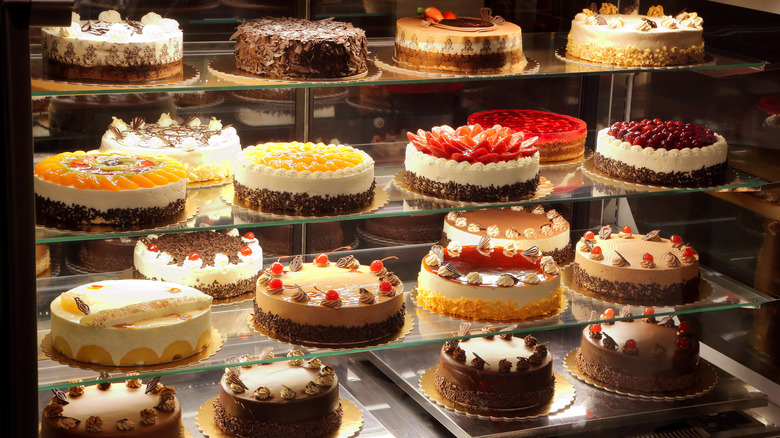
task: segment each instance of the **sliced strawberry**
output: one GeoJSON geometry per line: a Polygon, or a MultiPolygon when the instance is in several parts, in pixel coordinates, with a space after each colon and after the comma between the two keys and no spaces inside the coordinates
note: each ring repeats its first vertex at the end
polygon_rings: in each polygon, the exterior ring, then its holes
{"type": "Polygon", "coordinates": [[[462,136],[461,139],[467,146],[469,148],[474,148],[477,144],[477,142],[470,136],[462,136]]]}
{"type": "Polygon", "coordinates": [[[522,141],[521,146],[522,149],[530,147],[536,143],[539,138],[540,137],[536,136],[522,141]]]}
{"type": "Polygon", "coordinates": [[[453,134],[455,131],[455,129],[454,129],[448,125],[441,125],[440,128],[442,132],[445,132],[449,134],[453,134]]]}
{"type": "Polygon", "coordinates": [[[424,142],[423,138],[420,137],[410,132],[407,132],[407,136],[410,141],[414,144],[423,144],[424,142]]]}
{"type": "Polygon", "coordinates": [[[498,154],[501,154],[507,151],[507,147],[508,141],[506,142],[501,141],[496,143],[493,146],[492,151],[498,154]]]}
{"type": "Polygon", "coordinates": [[[454,146],[458,148],[462,151],[470,150],[471,149],[471,145],[467,143],[461,138],[455,137],[451,137],[450,143],[454,146]]]}
{"type": "Polygon", "coordinates": [[[455,135],[462,137],[469,136],[471,136],[471,127],[467,125],[464,125],[459,127],[454,131],[455,135]]]}
{"type": "Polygon", "coordinates": [[[482,155],[477,158],[478,160],[479,161],[485,164],[497,162],[499,161],[499,155],[495,153],[487,153],[483,155],[482,155]]]}
{"type": "Polygon", "coordinates": [[[449,158],[452,160],[460,162],[464,162],[464,161],[468,162],[472,161],[470,157],[461,153],[455,153],[449,158]]]}
{"type": "Polygon", "coordinates": [[[474,158],[479,158],[479,157],[488,153],[488,150],[484,148],[478,148],[473,151],[472,151],[470,155],[474,158]]]}
{"type": "Polygon", "coordinates": [[[429,146],[440,147],[442,147],[440,143],[434,136],[431,132],[426,132],[426,142],[429,146]]]}
{"type": "Polygon", "coordinates": [[[431,153],[430,148],[424,145],[415,145],[418,151],[419,151],[426,154],[431,155],[431,153]]]}
{"type": "Polygon", "coordinates": [[[472,137],[478,134],[483,131],[483,130],[482,126],[478,124],[473,124],[475,125],[470,125],[472,137]]]}
{"type": "Polygon", "coordinates": [[[442,148],[430,145],[429,147],[430,151],[430,155],[434,156],[438,158],[449,158],[450,154],[446,153],[442,148]]]}
{"type": "Polygon", "coordinates": [[[485,149],[486,151],[490,151],[492,150],[492,146],[490,142],[485,139],[483,139],[477,143],[474,147],[475,151],[477,149],[485,149]]]}
{"type": "Polygon", "coordinates": [[[463,150],[449,142],[442,142],[442,148],[450,157],[454,154],[463,152],[463,150]]]}
{"type": "Polygon", "coordinates": [[[521,154],[520,150],[516,152],[507,152],[500,154],[499,155],[499,161],[510,161],[517,160],[517,159],[521,154]]]}
{"type": "Polygon", "coordinates": [[[443,21],[444,17],[440,10],[434,7],[427,7],[423,12],[423,16],[426,18],[432,19],[433,21],[438,22],[443,21]]]}

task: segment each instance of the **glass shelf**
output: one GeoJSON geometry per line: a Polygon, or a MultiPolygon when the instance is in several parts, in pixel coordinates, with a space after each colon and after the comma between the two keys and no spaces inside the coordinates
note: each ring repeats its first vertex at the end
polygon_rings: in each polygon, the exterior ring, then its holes
{"type": "MultiPolygon", "coordinates": [[[[213,306],[212,311],[213,326],[226,338],[223,347],[214,356],[192,365],[162,371],[144,372],[140,376],[178,374],[225,367],[225,359],[232,356],[238,357],[246,353],[258,353],[266,347],[273,347],[278,360],[286,360],[286,354],[295,348],[289,344],[274,340],[258,333],[250,325],[249,319],[252,312],[252,300],[239,303],[213,306]]],[[[440,343],[453,337],[462,320],[442,316],[418,307],[408,293],[405,302],[407,312],[414,319],[414,326],[410,333],[397,342],[366,348],[347,349],[303,348],[306,357],[321,357],[396,348],[429,343],[440,343]]],[[[711,294],[701,301],[689,305],[672,307],[655,307],[655,317],[660,318],[666,315],[694,313],[741,307],[756,307],[773,300],[768,297],[706,268],[701,268],[702,277],[712,288],[711,294]]],[[[568,305],[560,315],[540,321],[520,324],[512,333],[538,332],[588,324],[592,311],[599,315],[608,307],[618,310],[624,306],[594,300],[567,290],[566,295],[568,305]]],[[[61,293],[75,286],[93,281],[127,277],[125,271],[92,275],[79,275],[38,280],[38,331],[39,345],[48,331],[49,318],[48,313],[49,303],[61,293]]],[[[41,354],[38,371],[39,389],[66,388],[69,380],[78,378],[87,382],[96,381],[98,372],[65,366],[41,354]]],[[[420,261],[431,245],[408,245],[392,249],[392,254],[398,257],[398,261],[393,263],[392,269],[403,281],[407,292],[414,289],[420,261]]],[[[389,255],[386,247],[351,251],[363,263],[389,255]]],[[[641,318],[644,308],[630,305],[634,318],[641,318]]],[[[479,331],[486,323],[473,323],[473,336],[483,336],[479,331]]],[[[118,373],[110,381],[124,380],[124,373],[118,373]]],[[[569,283],[566,267],[562,276],[564,285],[569,283]]],[[[509,324],[492,323],[498,329],[506,328],[509,324]]],[[[611,318],[604,321],[623,320],[631,318],[611,318]]]]}
{"type": "MultiPolygon", "coordinates": [[[[218,57],[232,56],[234,43],[229,41],[215,42],[188,42],[184,44],[184,63],[199,72],[199,77],[190,83],[153,86],[123,84],[115,87],[110,84],[81,85],[49,80],[40,76],[41,52],[40,46],[32,46],[33,96],[82,94],[123,93],[144,93],[154,91],[180,92],[231,89],[322,87],[352,85],[402,84],[509,79],[614,74],[623,74],[641,72],[659,72],[735,69],[745,71],[762,70],[767,62],[728,53],[710,52],[706,63],[692,66],[652,69],[630,68],[614,68],[562,61],[556,57],[555,51],[566,47],[567,32],[524,34],[524,52],[526,57],[538,63],[539,69],[524,74],[483,76],[449,76],[400,71],[396,69],[379,69],[382,73],[367,80],[319,82],[315,83],[263,80],[252,81],[252,85],[242,84],[220,77],[209,70],[209,64],[218,57]]],[[[369,40],[370,58],[392,56],[394,38],[379,38],[369,40]]]]}
{"type": "MultiPolygon", "coordinates": [[[[620,197],[641,196],[716,190],[712,188],[674,189],[651,188],[628,184],[614,183],[605,180],[590,178],[578,163],[568,165],[541,166],[540,174],[553,184],[554,190],[550,195],[534,200],[486,204],[462,203],[415,195],[398,189],[392,181],[395,175],[402,171],[402,166],[377,166],[376,171],[377,188],[386,191],[389,197],[388,203],[375,211],[335,217],[293,217],[261,213],[233,206],[221,198],[226,186],[189,190],[189,196],[199,207],[196,218],[165,228],[118,233],[114,232],[94,233],[65,231],[40,227],[36,228],[36,243],[46,243],[98,239],[121,236],[132,236],[193,230],[259,227],[275,225],[321,222],[431,213],[522,205],[549,204],[564,202],[587,201],[620,197]]],[[[757,188],[769,182],[736,169],[729,169],[730,183],[716,189],[724,190],[757,188]]]]}

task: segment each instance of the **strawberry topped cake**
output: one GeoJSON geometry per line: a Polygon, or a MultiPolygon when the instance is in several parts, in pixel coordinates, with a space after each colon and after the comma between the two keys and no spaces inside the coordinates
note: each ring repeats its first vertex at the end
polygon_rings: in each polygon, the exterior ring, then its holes
{"type": "Polygon", "coordinates": [[[696,187],[717,185],[725,182],[725,174],[727,167],[727,143],[723,137],[709,129],[691,123],[645,119],[641,121],[619,122],[599,132],[594,159],[594,166],[596,170],[611,177],[630,182],[677,187],[696,187]]]}
{"type": "Polygon", "coordinates": [[[403,180],[413,191],[440,198],[461,201],[482,202],[510,201],[530,198],[534,195],[539,183],[539,157],[538,148],[534,146],[536,138],[526,138],[525,134],[498,125],[485,129],[478,125],[468,125],[455,128],[444,125],[433,127],[430,131],[418,130],[417,134],[408,133],[409,143],[406,150],[403,180]]]}
{"type": "Polygon", "coordinates": [[[504,127],[508,127],[515,131],[523,132],[527,136],[539,136],[535,146],[539,148],[541,164],[557,162],[579,158],[584,154],[584,146],[587,133],[587,124],[582,120],[577,118],[545,111],[533,110],[491,110],[475,113],[469,116],[468,123],[481,125],[484,129],[498,124],[504,127]]]}
{"type": "Polygon", "coordinates": [[[254,208],[259,208],[267,212],[303,215],[335,214],[366,207],[373,201],[375,184],[374,177],[374,161],[365,152],[343,145],[292,142],[288,143],[267,143],[248,147],[241,152],[235,164],[234,185],[236,198],[254,208]]]}
{"type": "Polygon", "coordinates": [[[43,159],[34,168],[34,182],[37,220],[40,224],[72,229],[91,224],[104,224],[117,227],[146,226],[172,220],[184,211],[185,204],[187,172],[182,164],[170,158],[162,156],[128,153],[120,151],[78,151],[62,153],[43,159]]]}

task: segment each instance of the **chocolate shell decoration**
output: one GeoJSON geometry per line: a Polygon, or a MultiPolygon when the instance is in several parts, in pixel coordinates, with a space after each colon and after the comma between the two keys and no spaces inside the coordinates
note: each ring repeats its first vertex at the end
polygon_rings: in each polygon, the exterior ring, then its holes
{"type": "Polygon", "coordinates": [[[609,239],[612,233],[612,228],[608,225],[604,225],[599,231],[599,236],[602,240],[606,240],[609,239]]]}
{"type": "Polygon", "coordinates": [[[498,371],[504,373],[508,372],[511,370],[512,364],[509,360],[505,359],[501,359],[498,364],[498,371]]]}
{"type": "Polygon", "coordinates": [[[288,269],[292,272],[296,272],[302,269],[303,262],[303,258],[302,255],[296,255],[291,261],[288,266],[288,269]]]}
{"type": "Polygon", "coordinates": [[[613,265],[624,267],[626,266],[630,266],[630,264],[626,258],[621,254],[617,251],[615,251],[615,255],[616,253],[618,257],[617,259],[618,263],[616,265],[615,260],[614,258],[613,260],[613,265]]]}
{"type": "MultiPolygon", "coordinates": [[[[633,316],[629,306],[624,306],[619,312],[619,316],[622,318],[629,318],[633,316]]],[[[624,322],[633,322],[633,320],[628,320],[624,322]]]]}
{"type": "Polygon", "coordinates": [[[348,255],[337,260],[336,266],[340,268],[355,269],[358,265],[359,267],[359,262],[352,255],[348,255]]]}
{"type": "Polygon", "coordinates": [[[88,305],[80,298],[78,296],[74,297],[74,300],[79,311],[80,311],[86,315],[90,315],[90,309],[88,305]]]}
{"type": "Polygon", "coordinates": [[[231,374],[226,377],[226,381],[234,392],[241,393],[249,389],[242,381],[237,374],[231,374]]]}
{"type": "Polygon", "coordinates": [[[603,337],[602,344],[606,349],[613,350],[617,350],[618,346],[614,339],[605,333],[603,333],[603,337]]]}
{"type": "Polygon", "coordinates": [[[444,260],[444,254],[443,247],[440,245],[433,245],[430,250],[430,252],[434,254],[438,259],[439,261],[444,260]]]}
{"type": "Polygon", "coordinates": [[[463,276],[463,274],[455,268],[455,266],[450,263],[446,263],[443,267],[453,274],[454,277],[457,278],[463,276]]]}
{"type": "Polygon", "coordinates": [[[660,230],[655,230],[648,232],[644,237],[643,235],[642,240],[649,241],[659,241],[660,239],[660,235],[659,237],[660,230]]]}
{"type": "Polygon", "coordinates": [[[148,394],[152,392],[156,389],[158,385],[160,380],[160,376],[158,375],[156,376],[155,376],[147,382],[147,385],[145,390],[145,394],[148,394]]]}
{"type": "Polygon", "coordinates": [[[653,20],[649,19],[645,17],[642,17],[642,20],[647,23],[652,28],[656,28],[658,27],[657,23],[653,20]]]}
{"type": "Polygon", "coordinates": [[[529,257],[538,257],[541,255],[541,251],[540,251],[538,246],[535,245],[521,252],[521,255],[529,257]]]}
{"type": "Polygon", "coordinates": [[[108,128],[110,132],[112,132],[117,138],[118,139],[123,139],[124,137],[123,133],[116,127],[115,126],[111,126],[108,128]]]}
{"type": "MultiPolygon", "coordinates": [[[[141,116],[137,116],[139,117],[134,117],[131,122],[131,128],[135,130],[141,129],[145,124],[145,118],[141,116]]],[[[194,115],[191,116],[194,117],[194,115]]]]}
{"type": "Polygon", "coordinates": [[[61,405],[65,405],[69,404],[69,402],[67,398],[67,396],[62,390],[55,388],[51,390],[54,394],[54,398],[56,399],[57,403],[61,405]]]}
{"type": "Polygon", "coordinates": [[[480,240],[476,248],[479,251],[484,251],[489,249],[490,247],[490,237],[486,236],[483,236],[480,240]]]}
{"type": "Polygon", "coordinates": [[[526,370],[530,367],[530,363],[528,359],[524,357],[517,357],[518,361],[516,365],[517,371],[522,371],[526,370]]]}
{"type": "Polygon", "coordinates": [[[471,366],[476,369],[482,369],[485,367],[486,363],[481,357],[474,352],[471,353],[476,357],[473,358],[471,362],[471,366]]]}
{"type": "Polygon", "coordinates": [[[639,5],[635,3],[634,4],[627,6],[620,12],[624,15],[631,15],[637,12],[639,7],[639,5]]]}
{"type": "Polygon", "coordinates": [[[673,316],[671,315],[667,315],[662,318],[658,324],[659,325],[669,328],[675,328],[676,324],[674,323],[673,316]]]}
{"type": "Polygon", "coordinates": [[[524,339],[524,342],[526,346],[532,348],[536,346],[538,342],[537,338],[536,338],[532,335],[528,334],[524,339]]]}

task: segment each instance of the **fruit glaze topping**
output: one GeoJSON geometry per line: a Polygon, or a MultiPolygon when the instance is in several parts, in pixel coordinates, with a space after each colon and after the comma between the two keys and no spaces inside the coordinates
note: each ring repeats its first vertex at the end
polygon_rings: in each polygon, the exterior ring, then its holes
{"type": "Polygon", "coordinates": [[[539,150],[534,145],[538,138],[534,137],[526,139],[524,132],[514,132],[509,128],[496,125],[486,130],[478,124],[461,126],[456,129],[446,125],[434,127],[430,131],[418,130],[416,135],[411,132],[407,133],[408,138],[418,151],[435,157],[474,164],[480,162],[484,164],[513,160],[534,155],[539,150]]]}
{"type": "Polygon", "coordinates": [[[713,131],[694,124],[677,121],[663,121],[659,119],[645,119],[641,121],[621,122],[613,124],[609,130],[609,134],[619,140],[643,147],[650,147],[656,149],[672,149],[699,148],[711,145],[716,142],[716,137],[713,131]]]}
{"type": "Polygon", "coordinates": [[[541,142],[563,140],[573,137],[578,137],[585,134],[587,125],[584,121],[570,116],[535,110],[503,110],[492,110],[475,113],[469,116],[468,123],[480,125],[484,128],[496,125],[510,128],[514,131],[524,132],[527,136],[539,136],[541,142]]]}

